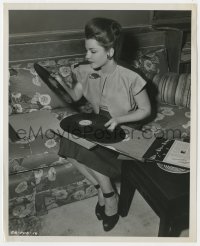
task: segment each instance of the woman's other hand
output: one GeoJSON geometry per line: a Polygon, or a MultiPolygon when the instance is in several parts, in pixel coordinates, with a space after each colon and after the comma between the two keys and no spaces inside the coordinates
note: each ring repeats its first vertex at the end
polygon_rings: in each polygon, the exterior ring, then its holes
{"type": "Polygon", "coordinates": [[[108,130],[113,131],[114,131],[114,130],[120,122],[119,122],[118,118],[113,118],[111,119],[103,126],[107,127],[108,130]]]}

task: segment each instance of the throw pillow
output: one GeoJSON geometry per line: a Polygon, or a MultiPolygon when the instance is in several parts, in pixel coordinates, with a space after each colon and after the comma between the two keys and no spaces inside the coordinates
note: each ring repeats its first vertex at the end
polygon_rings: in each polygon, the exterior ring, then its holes
{"type": "Polygon", "coordinates": [[[158,74],[162,74],[168,72],[169,70],[168,66],[166,49],[161,47],[153,47],[155,48],[149,47],[145,47],[147,48],[140,48],[136,54],[136,58],[131,62],[131,66],[136,69],[140,71],[148,80],[152,80],[155,75],[158,74]]]}

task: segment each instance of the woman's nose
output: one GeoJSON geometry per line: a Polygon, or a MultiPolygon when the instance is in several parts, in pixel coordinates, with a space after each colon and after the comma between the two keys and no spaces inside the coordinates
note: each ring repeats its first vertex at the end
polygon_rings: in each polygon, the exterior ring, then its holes
{"type": "Polygon", "coordinates": [[[85,58],[88,59],[91,57],[90,52],[87,51],[86,54],[85,58]]]}

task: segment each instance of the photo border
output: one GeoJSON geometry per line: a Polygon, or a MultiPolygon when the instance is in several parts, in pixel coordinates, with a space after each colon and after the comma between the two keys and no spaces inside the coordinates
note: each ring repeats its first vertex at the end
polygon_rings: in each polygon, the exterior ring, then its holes
{"type": "Polygon", "coordinates": [[[197,204],[197,194],[196,185],[197,181],[196,177],[197,169],[197,112],[197,40],[197,8],[196,4],[152,4],[122,3],[107,3],[109,4],[101,3],[81,3],[81,7],[78,3],[22,3],[4,3],[3,17],[4,21],[3,39],[4,49],[3,59],[4,82],[3,92],[4,98],[4,112],[3,110],[4,118],[4,152],[3,183],[3,192],[4,196],[3,201],[4,237],[6,241],[13,242],[75,242],[79,241],[86,242],[143,242],[195,242],[197,234],[196,228],[197,222],[196,216],[197,204]],[[94,10],[99,10],[156,10],[191,10],[192,12],[191,46],[192,50],[191,55],[191,81],[195,81],[191,83],[191,146],[190,150],[191,162],[192,163],[190,171],[190,233],[188,238],[169,238],[147,237],[81,237],[72,237],[64,236],[60,237],[54,236],[39,236],[35,237],[31,236],[8,236],[8,167],[4,164],[8,163],[9,158],[8,153],[8,104],[7,106],[8,98],[8,45],[9,41],[8,26],[9,22],[8,17],[8,10],[42,10],[40,9],[48,10],[74,10],[78,9],[85,10],[94,10]]]}

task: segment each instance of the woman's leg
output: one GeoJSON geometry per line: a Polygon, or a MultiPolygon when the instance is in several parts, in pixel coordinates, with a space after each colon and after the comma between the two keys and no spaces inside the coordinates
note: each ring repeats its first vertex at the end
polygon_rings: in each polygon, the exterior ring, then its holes
{"type": "MultiPolygon", "coordinates": [[[[84,175],[92,184],[96,186],[96,185],[100,184],[99,183],[96,177],[91,169],[87,167],[83,164],[80,163],[74,159],[70,158],[67,159],[84,175]]],[[[103,206],[105,204],[103,194],[101,188],[99,188],[98,190],[97,188],[98,194],[98,201],[100,206],[103,206]]]]}
{"type": "MultiPolygon", "coordinates": [[[[103,193],[106,194],[113,192],[115,192],[110,179],[110,178],[96,171],[92,170],[92,173],[93,171],[95,177],[99,184],[103,193]]],[[[117,213],[118,211],[118,195],[115,193],[116,194],[112,196],[107,198],[104,198],[105,202],[105,214],[109,216],[111,216],[117,213]]]]}
{"type": "Polygon", "coordinates": [[[98,182],[94,177],[94,175],[93,177],[89,171],[88,173],[88,171],[85,165],[84,165],[80,163],[74,159],[70,158],[66,158],[83,174],[93,185],[97,185],[98,183],[98,182]]]}
{"type": "Polygon", "coordinates": [[[112,185],[110,178],[94,170],[89,168],[73,159],[69,158],[68,158],[71,163],[75,165],[78,170],[93,184],[98,187],[98,183],[101,187],[97,189],[98,191],[98,202],[96,206],[95,211],[96,215],[99,220],[103,220],[103,227],[105,231],[108,231],[112,229],[117,223],[119,218],[118,211],[118,196],[115,192],[112,185]]]}

